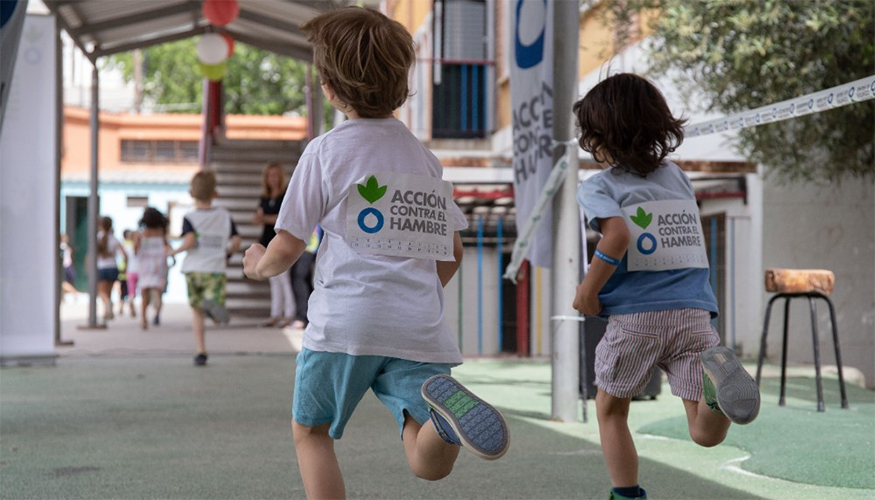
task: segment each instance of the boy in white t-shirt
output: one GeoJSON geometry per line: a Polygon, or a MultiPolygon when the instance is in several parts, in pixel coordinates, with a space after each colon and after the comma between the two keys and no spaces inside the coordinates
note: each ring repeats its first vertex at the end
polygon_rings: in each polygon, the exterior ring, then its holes
{"type": "Polygon", "coordinates": [[[262,280],[286,271],[301,255],[316,224],[325,231],[317,255],[314,292],[311,296],[302,351],[297,358],[292,427],[305,490],[309,498],[345,498],[345,488],[333,444],[369,387],[397,418],[410,470],[421,479],[438,480],[450,474],[462,444],[481,458],[496,459],[505,454],[510,438],[501,414],[449,377],[450,369],[463,359],[444,317],[443,289],[461,264],[462,246],[458,231],[468,226],[462,213],[453,201],[451,185],[442,181],[442,165],[392,113],[409,97],[408,72],[415,59],[412,38],[402,25],[373,10],[353,7],[322,14],[302,26],[313,46],[315,63],[327,100],[351,119],[310,142],[300,159],[290,183],[275,227],[277,235],[267,247],[252,245],[243,259],[246,276],[262,280]]]}
{"type": "Polygon", "coordinates": [[[208,357],[205,345],[205,315],[217,322],[227,324],[229,320],[228,310],[224,307],[226,295],[226,269],[228,254],[238,251],[241,240],[230,214],[226,209],[212,206],[212,200],[217,196],[215,172],[208,170],[202,170],[194,175],[191,182],[190,194],[195,200],[195,210],[184,216],[182,234],[184,240],[182,245],[167,254],[172,256],[185,251],[187,254],[181,269],[185,275],[189,300],[193,315],[193,328],[196,344],[195,365],[200,366],[206,365],[208,357]]]}

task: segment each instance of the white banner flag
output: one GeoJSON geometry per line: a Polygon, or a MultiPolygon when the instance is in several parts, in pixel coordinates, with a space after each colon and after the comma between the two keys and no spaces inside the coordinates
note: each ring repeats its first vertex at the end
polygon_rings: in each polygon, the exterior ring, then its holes
{"type": "MultiPolygon", "coordinates": [[[[552,87],[553,67],[553,31],[552,26],[553,0],[514,0],[511,6],[512,13],[511,62],[510,78],[513,127],[513,161],[517,230],[521,232],[538,197],[551,172],[553,161],[552,135],[553,107],[552,87]]],[[[550,268],[552,253],[552,211],[546,210],[526,255],[533,265],[550,268]]]]}

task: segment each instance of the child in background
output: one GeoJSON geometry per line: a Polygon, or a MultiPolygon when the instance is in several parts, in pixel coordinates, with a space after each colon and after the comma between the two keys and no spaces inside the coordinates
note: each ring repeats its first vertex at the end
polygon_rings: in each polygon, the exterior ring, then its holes
{"type": "Polygon", "coordinates": [[[582,314],[608,316],[607,332],[596,348],[596,403],[602,449],[613,486],[610,499],[648,498],[638,482],[638,456],[627,422],[631,398],[645,386],[656,366],[666,372],[673,394],[683,399],[691,440],[707,448],[723,442],[731,423],[746,424],[756,419],[761,401],[757,385],[730,349],[718,345],[720,338],[709,322],[718,314],[716,300],[709,284],[709,269],[696,199],[689,179],[677,165],[665,159],[683,140],[683,121],[673,117],[661,93],[648,80],[632,74],[616,74],[599,83],[573,107],[581,132],[579,145],[608,168],[584,182],[577,194],[591,227],[602,234],[587,274],[578,288],[573,306],[582,314]],[[687,236],[681,245],[666,245],[662,229],[666,220],[687,236]]]}
{"type": "MultiPolygon", "coordinates": [[[[135,288],[131,288],[131,274],[136,275],[136,258],[134,254],[134,237],[135,231],[127,230],[123,230],[123,236],[122,245],[127,256],[127,260],[119,263],[119,277],[118,275],[120,301],[119,310],[119,315],[123,315],[125,304],[129,305],[131,317],[136,317],[134,301],[137,293],[135,288]]],[[[135,277],[134,282],[137,282],[135,277]]]]}
{"type": "Polygon", "coordinates": [[[141,293],[141,314],[140,323],[143,330],[148,330],[147,309],[150,304],[155,308],[154,324],[159,324],[159,318],[162,305],[162,293],[166,286],[168,269],[167,262],[167,256],[172,250],[167,240],[168,219],[159,211],[152,207],[147,207],[140,221],[141,232],[135,243],[134,252],[139,265],[138,282],[141,293]]]}
{"type": "MultiPolygon", "coordinates": [[[[459,231],[468,225],[451,196],[440,212],[446,229],[439,244],[449,253],[441,260],[388,253],[386,249],[367,252],[350,241],[348,228],[359,216],[347,204],[369,186],[390,198],[378,181],[393,183],[400,178],[412,179],[426,187],[418,192],[453,192],[442,180],[441,162],[392,114],[409,97],[408,72],[415,60],[412,37],[402,25],[371,9],[349,7],[319,15],[301,27],[314,49],[314,61],[327,100],[350,119],[308,144],[294,172],[275,227],[277,234],[267,248],[252,244],[244,258],[244,271],[250,278],[262,280],[287,271],[303,252],[317,223],[324,231],[316,262],[316,278],[301,352],[297,359],[292,426],[301,474],[308,498],[345,498],[346,490],[334,447],[360,399],[371,389],[396,418],[410,470],[421,479],[438,480],[450,474],[462,444],[480,457],[492,460],[504,455],[509,443],[508,429],[500,413],[449,377],[450,368],[463,362],[457,344],[444,318],[443,289],[461,264],[462,246],[459,231]]],[[[371,207],[360,214],[376,212],[371,207]]]]}
{"type": "Polygon", "coordinates": [[[104,320],[114,319],[112,300],[111,296],[113,287],[118,278],[119,272],[118,255],[126,262],[128,257],[124,249],[113,233],[113,222],[110,217],[104,216],[99,219],[97,239],[97,271],[98,277],[97,292],[103,304],[104,320]]]}
{"type": "Polygon", "coordinates": [[[182,229],[183,245],[167,253],[171,257],[182,252],[188,252],[182,266],[182,271],[186,277],[189,301],[193,316],[193,328],[196,346],[194,361],[195,366],[206,366],[208,356],[205,344],[205,316],[209,316],[216,323],[227,324],[230,318],[227,310],[224,306],[226,294],[226,271],[228,252],[237,252],[242,241],[227,209],[212,206],[213,199],[217,197],[215,172],[208,170],[201,170],[192,178],[190,192],[195,201],[195,210],[185,216],[182,229]]]}

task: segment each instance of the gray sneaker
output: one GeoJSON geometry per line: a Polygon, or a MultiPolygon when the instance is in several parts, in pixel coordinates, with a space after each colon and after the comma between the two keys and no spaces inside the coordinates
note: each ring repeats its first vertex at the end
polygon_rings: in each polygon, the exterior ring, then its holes
{"type": "Polygon", "coordinates": [[[222,324],[225,325],[229,323],[230,317],[228,310],[223,306],[219,305],[208,299],[204,299],[202,302],[202,308],[206,316],[208,317],[218,324],[222,324]]]}
{"type": "Polygon", "coordinates": [[[722,346],[715,346],[701,353],[700,358],[703,366],[704,376],[704,396],[708,406],[723,413],[733,422],[739,424],[748,424],[757,417],[760,407],[760,393],[756,382],[744,368],[733,352],[729,348],[722,346]],[[709,382],[713,387],[709,388],[709,382]]]}
{"type": "Polygon", "coordinates": [[[423,397],[431,409],[431,418],[439,435],[446,441],[453,444],[460,444],[479,457],[489,460],[499,459],[507,451],[509,444],[509,433],[504,419],[498,410],[472,393],[449,375],[438,374],[425,381],[421,389],[423,397]]]}

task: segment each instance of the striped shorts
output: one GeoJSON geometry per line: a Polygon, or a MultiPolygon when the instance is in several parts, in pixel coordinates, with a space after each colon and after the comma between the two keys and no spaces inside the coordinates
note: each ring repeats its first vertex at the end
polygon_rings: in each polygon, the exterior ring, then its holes
{"type": "Polygon", "coordinates": [[[700,309],[687,308],[610,316],[606,332],[596,349],[594,368],[597,387],[616,398],[630,398],[640,393],[651,377],[654,367],[659,367],[667,374],[672,394],[687,400],[699,401],[702,393],[702,369],[698,354],[719,343],[719,336],[710,323],[710,312],[700,309]]]}

